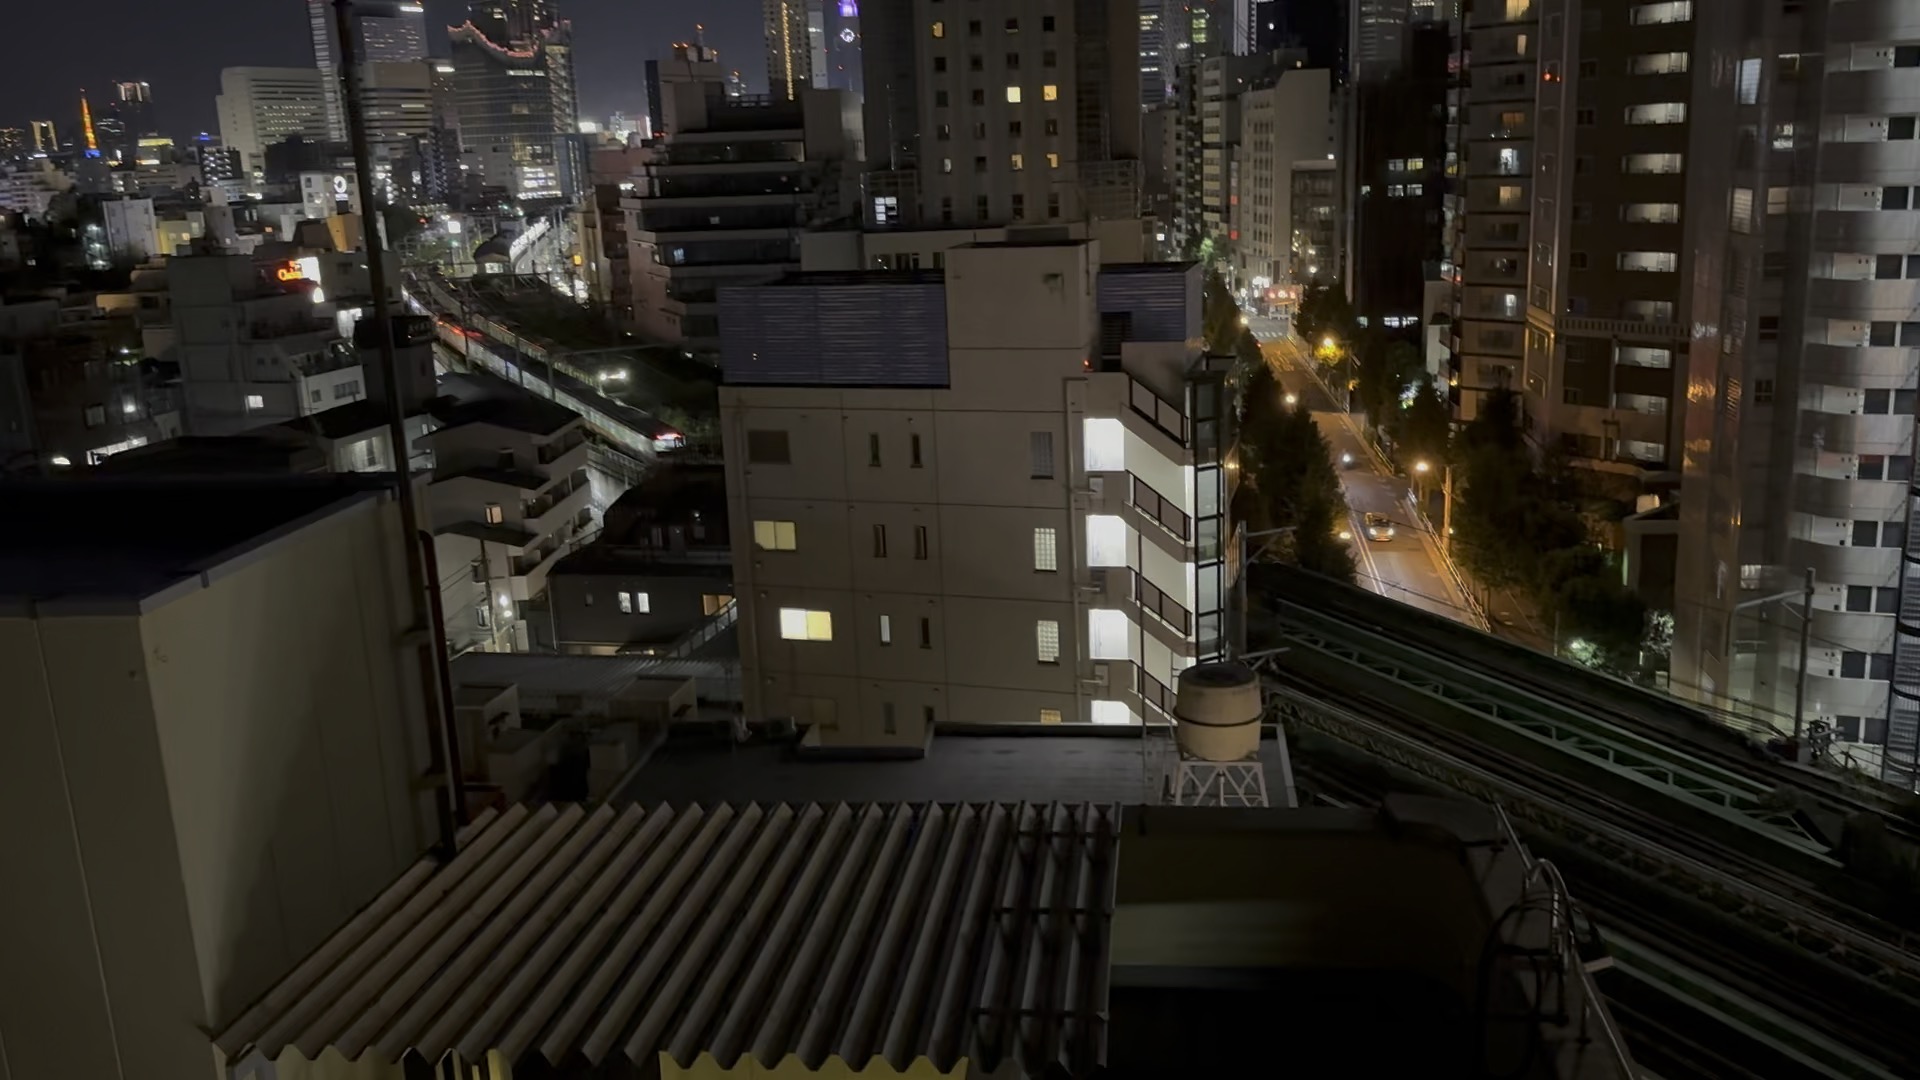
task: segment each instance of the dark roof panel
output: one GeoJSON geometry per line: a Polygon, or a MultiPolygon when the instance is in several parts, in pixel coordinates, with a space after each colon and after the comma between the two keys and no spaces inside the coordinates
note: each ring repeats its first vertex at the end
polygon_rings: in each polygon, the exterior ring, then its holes
{"type": "Polygon", "coordinates": [[[459,855],[442,867],[423,860],[354,918],[215,1040],[237,1073],[263,1061],[316,1060],[326,1052],[393,1065],[411,1051],[435,1062],[452,1049],[474,1062],[496,1051],[510,1061],[625,1060],[644,1070],[665,1055],[685,1069],[707,1054],[723,1068],[772,1069],[790,1056],[816,1070],[836,1059],[860,1070],[879,1057],[899,1071],[925,1060],[944,1073],[965,1062],[970,1073],[1087,1076],[1105,1064],[1106,952],[1121,812],[1105,805],[751,805],[641,807],[514,806],[469,828],[459,855]]]}

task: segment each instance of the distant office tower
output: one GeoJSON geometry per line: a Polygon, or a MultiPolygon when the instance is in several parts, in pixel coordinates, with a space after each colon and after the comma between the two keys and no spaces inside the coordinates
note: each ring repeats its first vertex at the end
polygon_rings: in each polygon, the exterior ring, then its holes
{"type": "Polygon", "coordinates": [[[1382,81],[1399,72],[1405,61],[1407,36],[1411,27],[1451,21],[1457,17],[1457,3],[1453,0],[1351,0],[1349,8],[1349,71],[1352,82],[1364,84],[1382,81]]]}
{"type": "Polygon", "coordinates": [[[1089,0],[1041,14],[1020,0],[981,0],[958,7],[933,0],[871,6],[863,12],[869,225],[876,228],[957,226],[974,227],[1138,218],[1140,201],[1140,133],[1139,0],[1089,0]]]}
{"type": "Polygon", "coordinates": [[[763,0],[763,31],[767,55],[768,91],[773,98],[791,100],[798,97],[799,91],[813,83],[814,50],[811,46],[808,13],[811,0],[763,0]]]}
{"type": "Polygon", "coordinates": [[[1140,0],[1139,35],[1141,102],[1144,109],[1167,104],[1173,98],[1173,74],[1178,60],[1169,56],[1169,38],[1166,25],[1169,5],[1168,0],[1140,0]]]}
{"type": "Polygon", "coordinates": [[[1224,118],[1238,117],[1238,126],[1220,146],[1202,144],[1201,219],[1223,253],[1231,253],[1235,283],[1266,288],[1290,281],[1331,280],[1337,269],[1336,245],[1329,232],[1336,223],[1326,212],[1335,125],[1330,120],[1332,93],[1328,71],[1274,66],[1249,79],[1241,74],[1255,59],[1213,58],[1202,62],[1202,68],[1232,75],[1235,84],[1245,77],[1246,90],[1222,105],[1224,118]],[[1295,192],[1312,197],[1296,208],[1295,192]]]}
{"type": "Polygon", "coordinates": [[[222,144],[239,153],[245,177],[256,182],[264,173],[266,147],[294,135],[316,141],[330,138],[321,73],[316,68],[282,68],[240,67],[221,71],[222,93],[215,99],[222,144]]]}
{"type": "Polygon", "coordinates": [[[33,147],[37,152],[53,153],[58,151],[59,147],[54,122],[50,120],[35,120],[30,122],[33,147]]]}
{"type": "MultiPolygon", "coordinates": [[[[424,60],[427,55],[424,5],[420,3],[385,0],[358,0],[353,7],[354,38],[352,51],[358,63],[410,63],[424,60]]],[[[347,140],[345,114],[341,98],[338,65],[342,55],[333,0],[306,0],[314,64],[323,74],[329,137],[336,142],[347,140]]]]}
{"type": "Polygon", "coordinates": [[[0,127],[0,154],[12,155],[23,151],[30,145],[29,135],[26,129],[14,127],[0,127]]]}
{"type": "Polygon", "coordinates": [[[140,138],[156,135],[152,113],[152,92],[149,84],[135,81],[113,83],[113,92],[92,114],[98,149],[112,160],[133,160],[140,138]]]}
{"type": "Polygon", "coordinates": [[[521,200],[563,197],[561,161],[563,138],[577,132],[577,105],[573,73],[570,24],[556,17],[553,5],[542,0],[487,0],[470,5],[468,21],[450,29],[455,103],[462,146],[477,157],[483,183],[521,200]]]}

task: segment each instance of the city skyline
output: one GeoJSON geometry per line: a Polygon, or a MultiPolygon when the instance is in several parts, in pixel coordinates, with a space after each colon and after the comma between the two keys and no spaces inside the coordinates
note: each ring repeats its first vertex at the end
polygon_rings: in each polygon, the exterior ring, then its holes
{"type": "MultiPolygon", "coordinates": [[[[30,6],[13,15],[21,39],[49,43],[51,47],[28,51],[0,72],[0,127],[25,127],[30,120],[51,119],[63,133],[76,125],[82,89],[98,99],[115,81],[138,80],[152,84],[158,127],[177,139],[217,128],[214,107],[221,69],[229,67],[305,67],[313,62],[304,6],[297,0],[265,5],[237,0],[206,0],[196,6],[196,22],[183,23],[175,10],[121,0],[95,0],[89,18],[116,22],[118,32],[88,38],[71,33],[74,11],[58,6],[30,6]],[[217,35],[204,32],[209,21],[226,29],[217,35]]],[[[695,21],[703,21],[706,41],[757,90],[765,81],[758,6],[753,0],[711,0],[672,8],[607,0],[563,0],[560,13],[578,26],[581,115],[591,120],[618,111],[637,116],[645,107],[641,62],[664,54],[671,42],[692,37],[695,21]]],[[[446,28],[463,20],[467,0],[425,0],[431,53],[446,55],[446,28]]]]}

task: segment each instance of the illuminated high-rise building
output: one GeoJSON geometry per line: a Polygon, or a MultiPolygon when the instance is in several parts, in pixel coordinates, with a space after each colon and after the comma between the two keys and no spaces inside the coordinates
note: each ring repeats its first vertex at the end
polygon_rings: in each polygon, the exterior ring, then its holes
{"type": "Polygon", "coordinates": [[[87,157],[96,157],[100,156],[90,105],[83,88],[80,95],[80,115],[84,149],[87,157]]]}
{"type": "Polygon", "coordinates": [[[517,199],[544,199],[564,197],[561,162],[566,138],[577,132],[577,109],[572,62],[571,27],[547,0],[482,0],[469,5],[467,22],[449,29],[455,105],[462,147],[477,156],[482,182],[517,199]]]}
{"type": "MultiPolygon", "coordinates": [[[[403,64],[423,61],[427,58],[425,12],[423,3],[388,0],[358,0],[353,7],[353,56],[361,64],[403,64]]],[[[348,138],[337,70],[342,51],[338,40],[336,15],[332,0],[306,0],[315,67],[321,70],[330,140],[344,141],[348,138]]]]}
{"type": "Polygon", "coordinates": [[[35,151],[50,154],[58,151],[59,147],[54,121],[49,120],[33,120],[30,125],[33,147],[35,151]]]}

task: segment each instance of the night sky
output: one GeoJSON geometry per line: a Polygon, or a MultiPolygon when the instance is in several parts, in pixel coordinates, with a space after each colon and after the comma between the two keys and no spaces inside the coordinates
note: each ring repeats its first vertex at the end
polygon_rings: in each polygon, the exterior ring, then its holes
{"type": "MultiPolygon", "coordinates": [[[[311,61],[304,0],[6,0],[10,50],[0,69],[0,126],[25,127],[30,119],[52,118],[66,138],[69,125],[77,123],[79,88],[89,87],[97,104],[113,81],[144,80],[153,86],[160,128],[177,139],[215,127],[214,103],[221,68],[237,66],[308,66],[311,61]]],[[[751,87],[764,87],[765,65],[759,30],[760,0],[560,0],[562,14],[574,21],[581,117],[597,120],[618,109],[637,117],[644,107],[643,63],[662,55],[671,42],[690,38],[695,21],[707,24],[706,42],[720,49],[722,62],[741,71],[751,87]]],[[[426,0],[435,51],[444,54],[444,26],[462,19],[466,0],[426,0]]]]}

